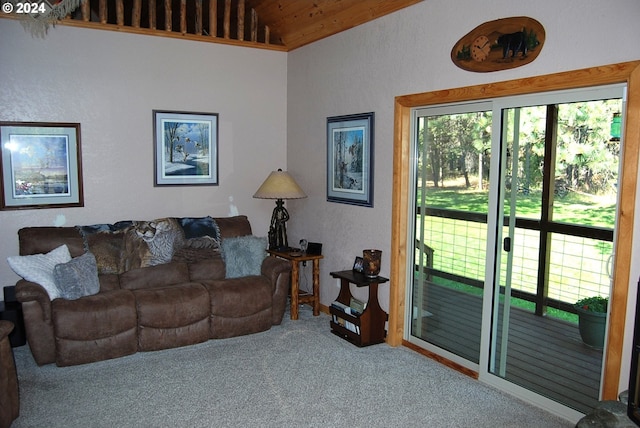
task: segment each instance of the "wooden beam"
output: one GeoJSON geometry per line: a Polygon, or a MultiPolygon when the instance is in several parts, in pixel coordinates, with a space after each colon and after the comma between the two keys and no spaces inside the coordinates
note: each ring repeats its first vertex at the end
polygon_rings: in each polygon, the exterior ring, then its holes
{"type": "Polygon", "coordinates": [[[116,0],[116,19],[117,25],[121,26],[124,25],[124,5],[123,0],[116,0]]]}
{"type": "Polygon", "coordinates": [[[91,13],[90,4],[90,0],[87,0],[81,4],[81,8],[82,18],[83,21],[90,21],[91,13]]]}
{"type": "Polygon", "coordinates": [[[225,0],[224,20],[223,25],[223,35],[225,39],[229,39],[230,37],[230,26],[231,4],[231,0],[225,0]]]}
{"type": "MultiPolygon", "coordinates": [[[[132,26],[136,28],[140,28],[140,23],[142,7],[141,0],[134,0],[132,8],[132,26]]],[[[153,1],[149,2],[152,3],[156,3],[153,1]]]]}
{"type": "Polygon", "coordinates": [[[187,19],[186,4],[186,0],[181,0],[180,9],[180,31],[182,34],[186,34],[187,30],[187,19]]]}
{"type": "Polygon", "coordinates": [[[164,5],[165,3],[165,31],[169,31],[168,32],[172,31],[172,11],[171,0],[165,0],[164,5]]]}
{"type": "Polygon", "coordinates": [[[99,19],[102,24],[106,24],[107,22],[107,4],[106,0],[100,0],[99,3],[99,19]]]}
{"type": "Polygon", "coordinates": [[[149,1],[148,4],[149,29],[155,30],[156,28],[156,1],[149,1]]]}
{"type": "Polygon", "coordinates": [[[237,40],[244,41],[245,13],[245,0],[238,0],[237,15],[237,40]]]}
{"type": "Polygon", "coordinates": [[[218,15],[217,10],[217,1],[211,0],[209,4],[209,35],[212,37],[217,37],[217,19],[218,15]]]}
{"type": "Polygon", "coordinates": [[[202,35],[203,26],[202,5],[202,0],[196,0],[195,4],[196,10],[195,34],[198,35],[202,35]]]}
{"type": "MultiPolygon", "coordinates": [[[[233,39],[214,38],[208,35],[199,36],[194,34],[182,34],[178,32],[169,32],[157,29],[153,30],[146,28],[135,28],[128,26],[118,26],[114,24],[102,24],[98,22],[86,22],[79,19],[63,19],[56,25],[61,25],[79,28],[106,30],[109,31],[157,37],[168,37],[183,40],[188,40],[200,42],[223,44],[229,46],[246,47],[283,52],[289,51],[284,45],[278,44],[267,45],[263,43],[256,43],[246,40],[241,42],[233,39]]],[[[5,19],[20,19],[18,18],[6,17],[5,19]]]]}
{"type": "Polygon", "coordinates": [[[251,41],[256,42],[258,37],[257,38],[258,32],[258,19],[257,12],[252,7],[251,12],[251,23],[250,21],[251,29],[251,41]]]}

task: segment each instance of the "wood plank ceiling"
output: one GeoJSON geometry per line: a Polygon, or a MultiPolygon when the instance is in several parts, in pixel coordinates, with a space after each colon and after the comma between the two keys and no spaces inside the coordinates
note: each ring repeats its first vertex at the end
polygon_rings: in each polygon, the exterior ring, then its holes
{"type": "Polygon", "coordinates": [[[299,0],[247,0],[247,4],[254,8],[262,21],[271,28],[271,32],[281,44],[285,46],[289,51],[367,22],[417,3],[422,0],[299,0]]]}
{"type": "MultiPolygon", "coordinates": [[[[62,20],[53,23],[99,29],[169,37],[174,37],[284,51],[290,51],[412,5],[423,0],[85,0],[79,8],[62,20]]],[[[17,15],[1,14],[0,17],[19,19],[24,17],[17,15]]]]}

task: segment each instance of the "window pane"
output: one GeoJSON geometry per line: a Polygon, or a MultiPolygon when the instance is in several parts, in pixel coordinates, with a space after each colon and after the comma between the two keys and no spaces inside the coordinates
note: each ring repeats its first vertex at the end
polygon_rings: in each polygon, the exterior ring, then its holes
{"type": "Polygon", "coordinates": [[[613,228],[615,222],[620,146],[619,136],[611,136],[614,114],[622,112],[622,99],[584,102],[558,105],[558,133],[556,153],[555,183],[553,211],[553,220],[566,223],[613,228]]]}

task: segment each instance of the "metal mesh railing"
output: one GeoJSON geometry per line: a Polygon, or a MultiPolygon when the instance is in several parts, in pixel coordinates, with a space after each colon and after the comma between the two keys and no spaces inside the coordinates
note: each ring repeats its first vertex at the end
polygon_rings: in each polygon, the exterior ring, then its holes
{"type": "MultiPolygon", "coordinates": [[[[581,298],[597,295],[608,296],[610,289],[610,281],[608,269],[613,246],[611,242],[600,240],[556,233],[552,233],[548,269],[548,283],[547,298],[570,304],[581,298]]],[[[470,279],[474,282],[483,282],[485,277],[487,224],[476,221],[446,218],[441,216],[424,216],[422,242],[433,250],[431,267],[434,271],[446,273],[453,277],[470,279]]],[[[516,228],[514,237],[511,288],[533,296],[537,293],[539,269],[539,250],[540,232],[536,230],[516,228]]],[[[502,275],[502,284],[506,281],[503,270],[502,275]]],[[[507,263],[505,257],[501,263],[507,263]]]]}

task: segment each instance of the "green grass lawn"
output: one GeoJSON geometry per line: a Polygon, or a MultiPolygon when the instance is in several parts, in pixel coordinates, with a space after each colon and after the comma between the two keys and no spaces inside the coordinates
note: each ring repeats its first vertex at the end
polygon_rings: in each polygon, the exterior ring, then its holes
{"type": "MultiPolygon", "coordinates": [[[[553,209],[553,221],[581,225],[610,228],[614,228],[615,223],[616,205],[615,195],[601,196],[574,192],[570,192],[564,197],[555,199],[553,209]]],[[[481,191],[456,187],[446,188],[437,188],[429,187],[427,191],[427,206],[435,208],[452,209],[477,213],[488,213],[488,190],[481,191]]],[[[541,193],[537,191],[532,191],[527,195],[518,192],[516,206],[516,216],[526,218],[539,218],[541,211],[541,193]]],[[[419,190],[417,200],[421,201],[421,194],[419,190]]]]}
{"type": "MultiPolygon", "coordinates": [[[[612,251],[612,243],[591,239],[552,234],[552,254],[549,272],[549,297],[572,303],[582,297],[609,294],[609,284],[605,266],[612,251]]],[[[423,240],[434,250],[434,268],[466,277],[483,281],[486,256],[486,224],[435,217],[425,217],[423,240]]],[[[570,192],[564,197],[555,199],[553,209],[555,221],[597,227],[613,228],[615,223],[615,197],[606,197],[570,192]]],[[[535,293],[537,277],[538,232],[518,229],[515,238],[512,283],[512,287],[535,293]]],[[[487,214],[488,210],[488,191],[468,190],[460,187],[440,188],[429,187],[426,196],[429,207],[487,214]]],[[[541,195],[533,191],[527,195],[518,192],[516,200],[516,216],[524,218],[539,218],[541,210],[541,195]]],[[[575,315],[549,308],[548,315],[577,322],[575,315]]],[[[443,285],[462,288],[466,292],[481,294],[481,289],[449,281],[443,285]]],[[[534,303],[519,299],[512,299],[513,305],[534,311],[534,303]]]]}

